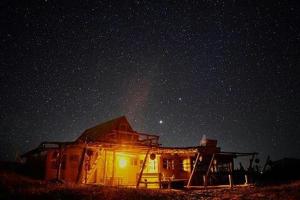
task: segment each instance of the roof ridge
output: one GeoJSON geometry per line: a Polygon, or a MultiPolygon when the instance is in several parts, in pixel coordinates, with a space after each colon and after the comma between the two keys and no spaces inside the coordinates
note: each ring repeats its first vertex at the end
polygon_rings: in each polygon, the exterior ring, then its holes
{"type": "Polygon", "coordinates": [[[107,121],[101,122],[94,126],[87,129],[85,129],[85,131],[83,132],[85,132],[91,129],[95,128],[99,126],[103,126],[102,125],[111,123],[116,121],[120,121],[119,120],[124,118],[125,119],[128,121],[125,115],[122,115],[122,116],[115,118],[112,119],[107,121]]]}
{"type": "Polygon", "coordinates": [[[115,128],[116,128],[117,124],[123,122],[121,121],[125,121],[128,125],[130,129],[130,130],[134,131],[133,130],[130,124],[125,115],[123,115],[121,116],[107,121],[97,124],[97,125],[87,129],[76,139],[76,141],[95,140],[103,135],[104,135],[110,132],[115,128]]]}

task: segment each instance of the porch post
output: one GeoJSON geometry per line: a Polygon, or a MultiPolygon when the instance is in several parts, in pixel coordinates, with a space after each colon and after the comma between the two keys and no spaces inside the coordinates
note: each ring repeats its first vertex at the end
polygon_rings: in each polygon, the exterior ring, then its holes
{"type": "Polygon", "coordinates": [[[248,183],[248,177],[246,173],[245,176],[245,183],[243,184],[247,185],[248,183]]]}
{"type": "Polygon", "coordinates": [[[228,176],[229,180],[229,185],[231,189],[233,185],[232,182],[232,175],[230,173],[228,176]]]}
{"type": "Polygon", "coordinates": [[[113,150],[113,160],[112,173],[112,178],[111,176],[112,180],[112,184],[111,185],[115,184],[114,183],[114,179],[115,167],[115,150],[113,150]]]}

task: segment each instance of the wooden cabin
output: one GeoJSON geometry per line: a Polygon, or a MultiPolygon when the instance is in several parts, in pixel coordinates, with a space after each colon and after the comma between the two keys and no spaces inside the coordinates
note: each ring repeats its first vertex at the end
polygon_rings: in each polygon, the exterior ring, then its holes
{"type": "Polygon", "coordinates": [[[48,180],[61,180],[81,184],[96,184],[117,186],[140,187],[154,188],[192,186],[198,185],[202,186],[213,185],[220,185],[232,183],[231,176],[234,168],[233,161],[237,156],[250,155],[254,156],[255,153],[246,154],[223,152],[217,145],[217,141],[208,139],[201,142],[201,145],[192,147],[164,147],[159,144],[159,136],[151,134],[140,133],[133,130],[127,119],[123,116],[98,125],[85,131],[73,142],[43,142],[35,149],[26,153],[22,156],[26,165],[35,170],[37,166],[41,169],[39,173],[41,178],[48,180]]]}

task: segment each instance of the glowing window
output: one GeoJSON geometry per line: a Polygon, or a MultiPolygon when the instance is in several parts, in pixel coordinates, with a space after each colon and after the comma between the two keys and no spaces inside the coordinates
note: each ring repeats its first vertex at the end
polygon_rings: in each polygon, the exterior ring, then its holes
{"type": "Polygon", "coordinates": [[[191,168],[190,161],[190,159],[184,159],[182,162],[182,167],[183,171],[189,172],[191,168]]]}
{"type": "Polygon", "coordinates": [[[163,159],[163,167],[164,169],[173,170],[175,169],[174,162],[174,160],[170,159],[163,159]]]}

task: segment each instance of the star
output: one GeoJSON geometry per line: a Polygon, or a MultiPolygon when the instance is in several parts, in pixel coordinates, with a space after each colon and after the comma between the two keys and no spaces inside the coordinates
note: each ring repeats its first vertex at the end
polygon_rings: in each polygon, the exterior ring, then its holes
{"type": "Polygon", "coordinates": [[[198,145],[199,134],[206,133],[219,142],[224,151],[231,150],[239,152],[258,151],[262,157],[269,155],[275,160],[284,156],[299,157],[300,153],[299,143],[298,108],[295,103],[299,101],[298,73],[293,73],[298,65],[296,57],[299,53],[299,12],[296,12],[297,4],[289,3],[279,8],[277,3],[254,3],[254,10],[249,6],[237,11],[234,7],[228,7],[228,11],[220,14],[217,8],[223,7],[223,1],[206,1],[199,3],[163,2],[154,5],[145,1],[139,1],[137,6],[125,3],[121,5],[116,1],[88,3],[80,8],[70,5],[71,12],[55,13],[51,11],[65,9],[64,5],[59,3],[46,6],[51,1],[43,0],[33,4],[12,3],[14,9],[2,9],[3,33],[0,42],[1,49],[0,58],[1,74],[0,95],[0,132],[6,133],[0,139],[0,159],[7,159],[4,155],[9,154],[10,159],[14,159],[15,146],[19,144],[18,151],[24,153],[36,147],[43,140],[64,140],[71,141],[76,138],[86,129],[124,114],[134,130],[163,135],[160,139],[162,145],[179,146],[189,146],[198,145]],[[24,17],[20,21],[19,10],[24,17]],[[233,137],[239,143],[231,143],[233,137]],[[45,12],[39,12],[42,6],[45,12]],[[182,137],[173,137],[178,134],[182,137]]]}

